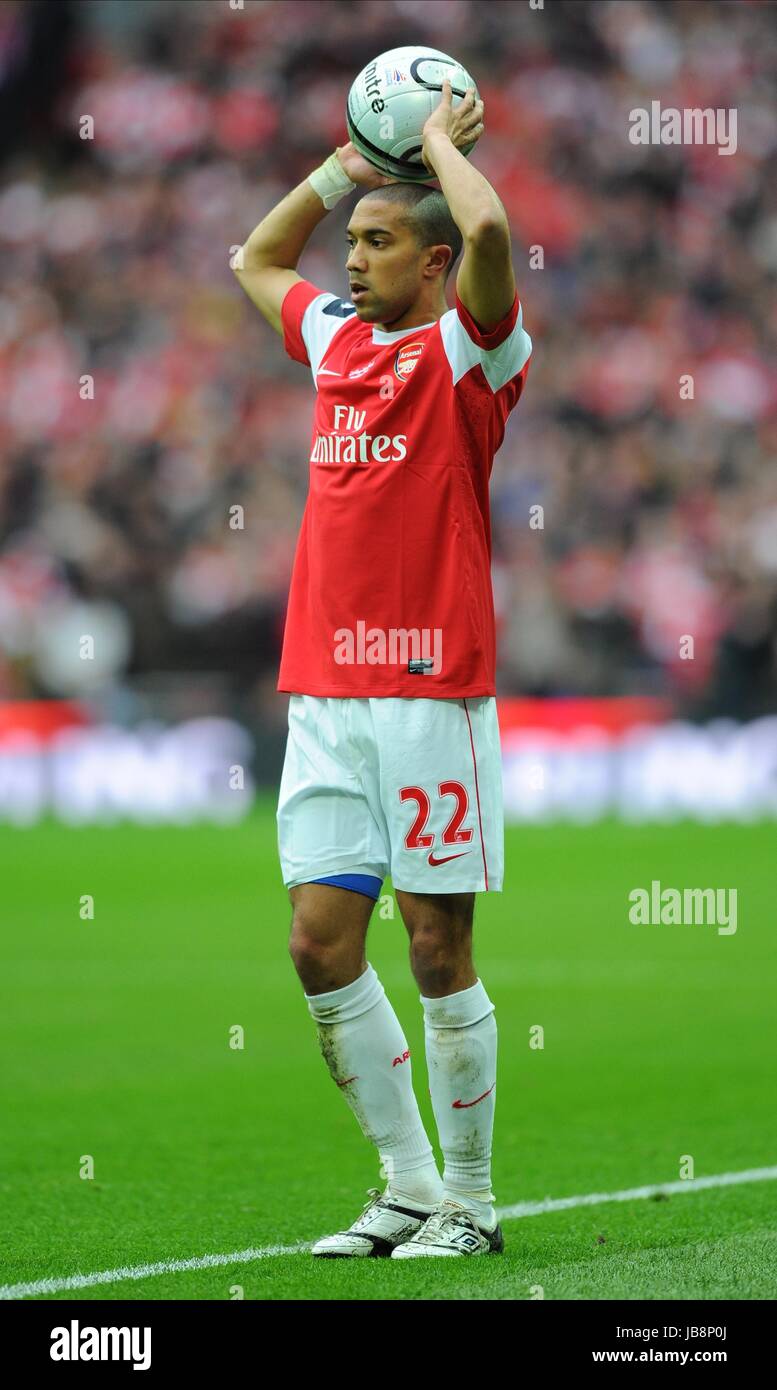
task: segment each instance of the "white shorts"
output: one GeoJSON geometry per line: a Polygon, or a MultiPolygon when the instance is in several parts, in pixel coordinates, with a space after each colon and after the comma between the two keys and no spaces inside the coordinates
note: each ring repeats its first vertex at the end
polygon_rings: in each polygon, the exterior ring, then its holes
{"type": "Polygon", "coordinates": [[[431,894],[502,891],[504,856],[502,765],[496,699],[492,696],[458,698],[326,697],[292,693],[289,699],[289,731],[277,810],[278,842],[284,884],[288,888],[332,874],[390,875],[395,889],[431,894]]]}

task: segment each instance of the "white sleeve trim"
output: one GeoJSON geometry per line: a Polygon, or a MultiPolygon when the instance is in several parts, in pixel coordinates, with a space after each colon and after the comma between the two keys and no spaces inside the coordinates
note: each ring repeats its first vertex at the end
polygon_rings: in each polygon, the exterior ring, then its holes
{"type": "Polygon", "coordinates": [[[454,386],[469,371],[476,365],[480,365],[490,389],[494,394],[522,370],[532,351],[532,340],[522,327],[522,306],[519,306],[516,322],[509,336],[497,347],[491,350],[480,347],[470,338],[455,308],[447,311],[438,322],[444,348],[452,373],[454,386]]]}
{"type": "Polygon", "coordinates": [[[342,327],[356,312],[356,308],[332,293],[322,293],[310,302],[304,312],[300,327],[300,332],[306,348],[314,383],[321,363],[334,337],[342,327]],[[339,306],[336,312],[325,312],[331,306],[339,306]]]}

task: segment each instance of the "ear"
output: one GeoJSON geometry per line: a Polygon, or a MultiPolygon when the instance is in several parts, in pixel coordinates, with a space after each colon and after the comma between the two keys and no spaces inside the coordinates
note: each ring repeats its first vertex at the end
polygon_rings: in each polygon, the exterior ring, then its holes
{"type": "Polygon", "coordinates": [[[430,274],[434,274],[441,277],[444,284],[446,276],[446,271],[451,261],[453,254],[452,248],[445,243],[431,247],[428,253],[428,258],[427,268],[430,274]]]}

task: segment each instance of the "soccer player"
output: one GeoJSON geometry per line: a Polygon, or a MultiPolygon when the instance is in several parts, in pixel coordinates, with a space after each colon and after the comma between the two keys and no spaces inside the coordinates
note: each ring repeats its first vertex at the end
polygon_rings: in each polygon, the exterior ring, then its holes
{"type": "Polygon", "coordinates": [[[490,184],[460,152],[483,132],[483,105],[470,90],[454,110],[449,81],[423,132],[423,163],[442,188],[387,179],[346,143],[262,219],[234,260],[238,280],[297,362],[310,368],[316,392],[308,493],[292,575],[278,686],[289,695],[289,731],[277,813],[279,853],[293,912],[289,947],[330,1073],[380,1157],[384,1191],[376,1187],[351,1227],[314,1243],[315,1256],[459,1256],[503,1251],[490,1180],[498,1045],[494,1007],[472,963],[474,893],[503,889],[503,819],[500,741],[495,698],[495,630],[490,564],[489,477],[507,417],[522,393],[531,351],[514,282],[510,232],[503,205],[490,184]],[[430,1093],[444,1161],[442,1180],[419,1112],[405,1033],[364,950],[370,916],[389,872],[410,942],[410,966],[421,992],[430,1093]],[[307,281],[294,270],[315,227],[356,184],[365,189],[344,230],[349,300],[307,281]],[[446,304],[444,285],[463,247],[453,309],[446,304]]]}

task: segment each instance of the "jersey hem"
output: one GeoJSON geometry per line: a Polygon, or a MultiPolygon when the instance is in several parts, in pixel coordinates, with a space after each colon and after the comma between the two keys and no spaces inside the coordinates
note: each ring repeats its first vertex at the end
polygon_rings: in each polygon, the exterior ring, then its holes
{"type": "Polygon", "coordinates": [[[471,698],[496,695],[495,684],[487,685],[480,684],[452,690],[437,688],[424,694],[421,690],[414,690],[411,694],[405,686],[393,686],[387,689],[356,689],[352,687],[322,686],[310,686],[306,683],[304,688],[279,683],[276,688],[278,693],[305,694],[322,698],[343,697],[366,698],[435,698],[446,699],[471,698]]]}

